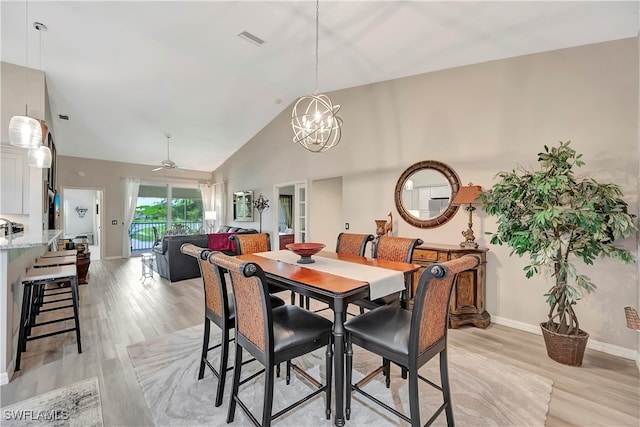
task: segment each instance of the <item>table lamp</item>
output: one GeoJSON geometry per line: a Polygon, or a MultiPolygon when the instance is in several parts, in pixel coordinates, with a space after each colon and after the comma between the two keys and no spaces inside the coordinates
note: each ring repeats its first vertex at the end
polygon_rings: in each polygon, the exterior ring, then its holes
{"type": "Polygon", "coordinates": [[[215,222],[217,218],[217,214],[216,211],[212,210],[210,211],[205,211],[204,218],[206,222],[207,220],[209,231],[213,231],[214,225],[215,227],[215,222]]]}
{"type": "Polygon", "coordinates": [[[469,182],[468,186],[462,186],[452,202],[452,205],[469,205],[464,208],[469,213],[468,224],[468,229],[461,234],[465,237],[465,241],[461,242],[459,246],[466,248],[477,248],[478,245],[475,241],[475,237],[472,228],[472,212],[476,209],[474,204],[477,204],[477,199],[481,194],[481,186],[476,186],[469,182]]]}

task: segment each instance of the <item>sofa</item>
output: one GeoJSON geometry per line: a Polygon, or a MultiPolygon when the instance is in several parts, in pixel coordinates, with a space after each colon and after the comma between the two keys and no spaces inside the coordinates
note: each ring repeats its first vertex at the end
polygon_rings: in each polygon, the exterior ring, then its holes
{"type": "Polygon", "coordinates": [[[152,250],[155,256],[155,264],[157,273],[162,277],[172,282],[198,277],[201,275],[198,263],[196,259],[188,255],[183,254],[180,249],[183,244],[188,243],[204,248],[208,247],[208,238],[207,234],[197,234],[193,235],[166,235],[156,244],[152,250]]]}
{"type": "Polygon", "coordinates": [[[229,255],[235,255],[235,247],[228,239],[229,235],[241,233],[257,233],[257,230],[228,226],[221,226],[212,234],[196,234],[192,235],[178,234],[170,234],[166,233],[152,249],[155,256],[155,269],[160,276],[172,282],[189,279],[196,277],[200,277],[201,274],[197,260],[191,256],[183,254],[180,249],[183,244],[188,243],[204,248],[209,248],[213,250],[220,250],[229,255]],[[224,247],[218,245],[222,243],[224,247]]]}

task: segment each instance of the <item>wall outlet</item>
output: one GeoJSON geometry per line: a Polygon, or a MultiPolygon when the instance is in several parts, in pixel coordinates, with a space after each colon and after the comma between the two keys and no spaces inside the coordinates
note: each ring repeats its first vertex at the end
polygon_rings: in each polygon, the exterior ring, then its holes
{"type": "Polygon", "coordinates": [[[118,221],[117,220],[113,220],[111,221],[112,225],[117,225],[118,221]]]}

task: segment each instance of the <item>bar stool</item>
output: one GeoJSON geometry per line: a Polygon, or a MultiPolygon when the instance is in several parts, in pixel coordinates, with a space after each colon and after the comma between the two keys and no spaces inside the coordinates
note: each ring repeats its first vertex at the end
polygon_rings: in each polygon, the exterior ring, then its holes
{"type": "Polygon", "coordinates": [[[59,251],[52,251],[44,253],[41,257],[42,258],[62,257],[67,256],[76,256],[78,251],[74,250],[61,250],[59,251]]]}
{"type": "Polygon", "coordinates": [[[76,331],[78,353],[82,353],[80,329],[78,310],[78,281],[75,265],[65,265],[53,267],[29,268],[23,280],[23,295],[18,344],[15,367],[15,372],[20,370],[21,353],[26,350],[27,341],[43,338],[67,332],[76,331]],[[68,281],[70,281],[71,297],[44,302],[46,304],[70,300],[73,304],[41,310],[38,307],[37,290],[39,286],[49,283],[59,283],[68,281]],[[74,320],[74,327],[34,336],[31,336],[31,328],[68,320],[74,320]],[[73,316],[36,323],[36,317],[38,313],[64,309],[73,307],[73,316]]]}
{"type": "MultiPolygon", "coordinates": [[[[46,284],[41,284],[34,287],[35,310],[33,312],[32,316],[38,315],[44,302],[45,296],[59,295],[61,294],[70,293],[70,291],[62,292],[59,289],[60,286],[68,286],[68,283],[62,284],[55,288],[46,288],[46,284]]],[[[33,266],[35,268],[41,268],[66,265],[75,265],[77,261],[76,256],[61,256],[57,257],[41,258],[37,259],[33,266]]]]}

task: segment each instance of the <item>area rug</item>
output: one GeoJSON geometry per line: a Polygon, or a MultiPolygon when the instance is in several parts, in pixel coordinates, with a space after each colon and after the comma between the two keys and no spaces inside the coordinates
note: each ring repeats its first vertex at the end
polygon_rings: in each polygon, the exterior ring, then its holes
{"type": "Polygon", "coordinates": [[[101,403],[97,376],[86,380],[42,394],[38,396],[1,408],[2,419],[0,423],[3,427],[7,426],[62,426],[99,427],[103,425],[101,403]]]}
{"type": "MultiPolygon", "coordinates": [[[[232,373],[228,371],[223,406],[215,408],[214,403],[217,380],[208,369],[203,380],[197,381],[203,329],[201,325],[127,347],[128,353],[156,426],[225,426],[232,373]]],[[[552,387],[552,380],[449,345],[449,370],[455,423],[460,426],[544,426],[552,387]]],[[[365,398],[354,393],[350,426],[406,426],[406,422],[376,406],[365,398]]],[[[409,414],[408,383],[400,378],[400,369],[392,368],[392,388],[386,389],[381,375],[366,385],[365,390],[401,412],[409,414]]],[[[277,426],[332,426],[333,420],[325,420],[323,397],[317,397],[277,419],[277,426]]],[[[293,373],[291,384],[287,386],[283,378],[275,378],[273,413],[289,405],[310,390],[308,383],[293,373]]],[[[262,412],[263,379],[261,375],[240,388],[240,395],[258,420],[262,412]]],[[[354,380],[358,380],[380,364],[381,358],[354,347],[354,380]]],[[[420,384],[422,424],[441,403],[441,394],[426,384],[420,384]]],[[[324,381],[324,350],[319,350],[295,361],[312,375],[324,381]]],[[[420,374],[439,384],[439,365],[437,357],[421,368],[420,374]]],[[[252,425],[238,407],[233,425],[252,425]]],[[[243,378],[261,368],[256,361],[243,366],[243,378]]],[[[433,425],[447,425],[444,413],[439,416],[433,425]]],[[[212,327],[212,344],[219,338],[219,331],[212,327]]],[[[218,351],[211,351],[210,359],[216,367],[218,351]]],[[[228,359],[233,363],[233,355],[228,359]]]]}

